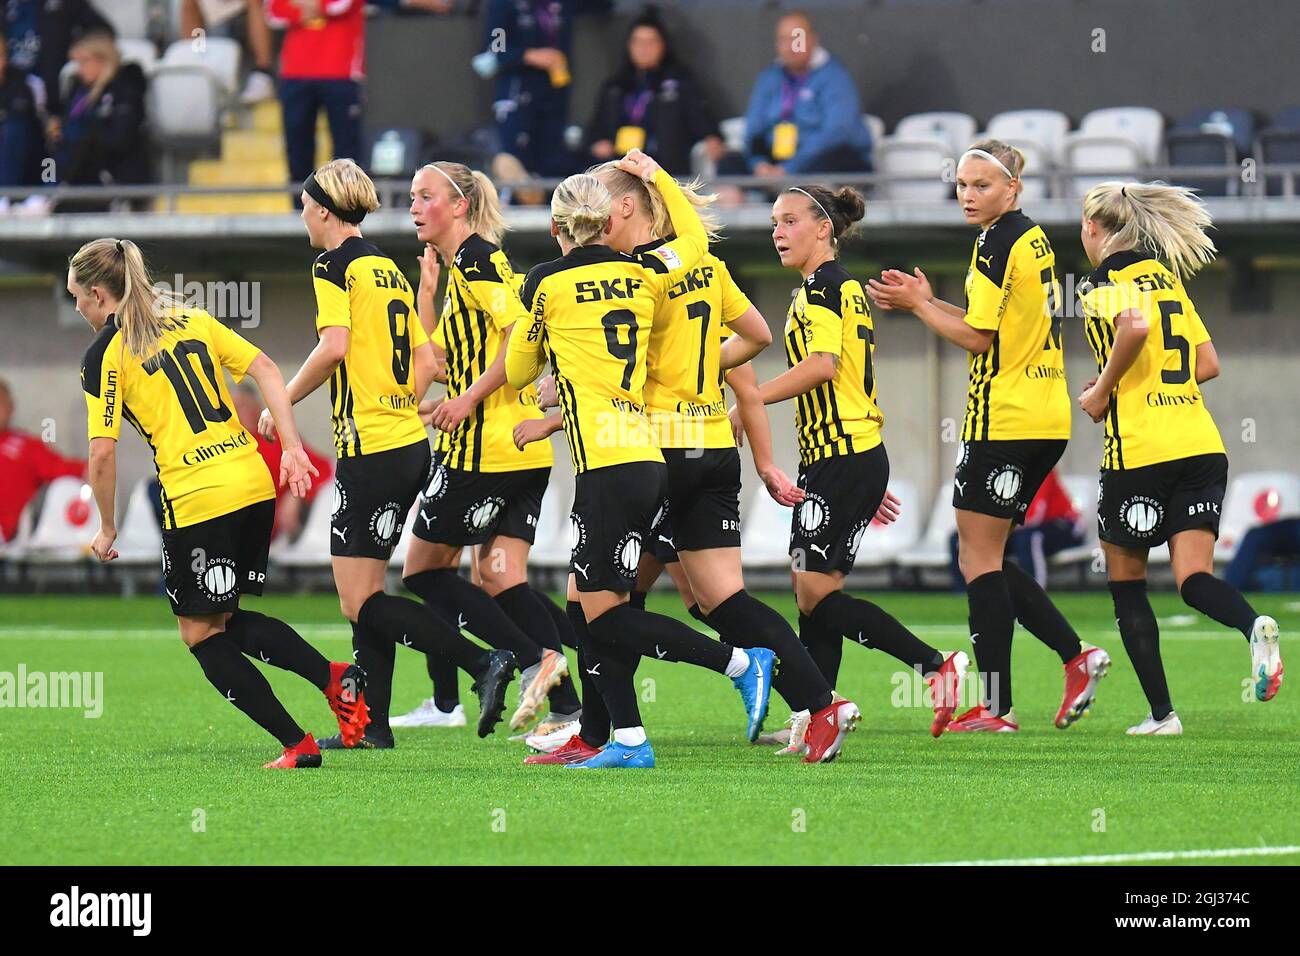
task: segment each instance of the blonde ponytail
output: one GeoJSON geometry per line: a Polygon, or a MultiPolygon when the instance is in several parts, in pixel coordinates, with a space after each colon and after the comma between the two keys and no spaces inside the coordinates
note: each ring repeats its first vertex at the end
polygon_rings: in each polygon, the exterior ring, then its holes
{"type": "Polygon", "coordinates": [[[1099,224],[1108,234],[1100,252],[1103,259],[1111,252],[1132,249],[1146,251],[1163,261],[1180,280],[1189,278],[1213,259],[1217,250],[1205,231],[1213,225],[1211,216],[1203,204],[1190,189],[1161,182],[1141,183],[1106,182],[1093,187],[1083,199],[1083,216],[1099,224]]]}
{"type": "Polygon", "coordinates": [[[164,329],[164,313],[184,306],[176,294],[155,289],[140,249],[133,241],[102,238],[83,245],[70,259],[69,267],[77,284],[86,289],[98,286],[117,302],[115,312],[122,335],[123,348],[138,358],[144,359],[154,352],[164,329]]]}
{"type": "MultiPolygon", "coordinates": [[[[653,230],[657,238],[670,238],[676,233],[662,195],[654,183],[646,183],[638,177],[619,168],[615,162],[608,162],[590,168],[587,172],[597,178],[610,192],[612,199],[616,200],[625,195],[632,194],[640,207],[651,219],[653,230]]],[[[717,201],[717,194],[702,194],[703,183],[698,178],[686,184],[679,183],[679,187],[689,202],[694,206],[711,241],[720,239],[721,219],[710,207],[717,201]]]]}
{"type": "Polygon", "coordinates": [[[603,234],[610,217],[612,198],[608,189],[596,177],[585,173],[571,176],[561,182],[553,194],[551,202],[552,218],[559,230],[577,246],[590,245],[603,234]]]}

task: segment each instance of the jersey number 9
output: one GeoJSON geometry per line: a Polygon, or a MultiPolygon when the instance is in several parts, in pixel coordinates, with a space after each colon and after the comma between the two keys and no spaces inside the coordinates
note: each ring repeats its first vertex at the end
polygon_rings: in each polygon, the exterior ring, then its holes
{"type": "Polygon", "coordinates": [[[629,389],[636,362],[637,344],[637,327],[635,314],[629,309],[616,309],[605,313],[602,318],[608,352],[615,358],[625,363],[621,384],[622,389],[629,389]],[[627,343],[620,341],[619,327],[627,327],[627,343]]]}

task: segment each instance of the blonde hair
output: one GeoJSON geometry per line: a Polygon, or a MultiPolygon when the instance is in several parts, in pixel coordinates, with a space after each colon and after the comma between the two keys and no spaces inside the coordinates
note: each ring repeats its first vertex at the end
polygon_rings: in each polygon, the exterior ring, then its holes
{"type": "MultiPolygon", "coordinates": [[[[668,238],[675,234],[675,230],[662,195],[654,183],[646,183],[639,177],[619,168],[616,162],[608,162],[591,167],[587,173],[597,178],[609,191],[613,201],[631,193],[638,204],[652,220],[652,229],[657,238],[668,238]]],[[[702,194],[703,182],[697,178],[688,183],[679,185],[687,200],[694,206],[711,241],[720,239],[721,219],[710,207],[717,201],[717,194],[702,194]]]]}
{"type": "Polygon", "coordinates": [[[985,152],[995,157],[1002,166],[1012,174],[1010,178],[1017,181],[1017,194],[1023,190],[1023,182],[1020,181],[1026,165],[1025,155],[1019,149],[1000,140],[989,138],[977,142],[968,147],[967,152],[974,150],[985,152]]]}
{"type": "Polygon", "coordinates": [[[106,66],[90,90],[89,99],[91,103],[97,102],[105,89],[113,80],[121,67],[121,54],[111,33],[96,31],[85,35],[72,44],[69,53],[82,50],[103,61],[106,66]]]}
{"type": "Polygon", "coordinates": [[[1180,280],[1188,278],[1213,259],[1217,250],[1205,231],[1213,225],[1212,217],[1191,189],[1159,182],[1143,183],[1104,182],[1093,187],[1083,200],[1083,217],[1096,221],[1108,234],[1101,248],[1102,259],[1112,251],[1132,249],[1150,252],[1166,264],[1180,280]]]}
{"type": "Polygon", "coordinates": [[[452,199],[464,198],[468,205],[466,216],[467,223],[473,231],[498,247],[508,227],[503,216],[496,187],[486,175],[461,163],[441,161],[428,164],[424,168],[435,169],[452,182],[444,182],[452,199]]]}
{"type": "Polygon", "coordinates": [[[363,210],[367,213],[375,211],[380,205],[374,184],[368,175],[351,159],[344,158],[334,160],[321,166],[313,174],[317,183],[340,210],[363,210]]]}
{"type": "Polygon", "coordinates": [[[570,176],[560,183],[553,194],[551,201],[551,215],[558,229],[576,245],[583,246],[591,244],[602,235],[610,217],[612,197],[605,185],[593,175],[584,173],[570,176]]]}
{"type": "Polygon", "coordinates": [[[75,283],[88,290],[97,285],[118,302],[115,310],[125,350],[142,359],[153,353],[165,327],[164,313],[182,307],[183,303],[176,294],[155,288],[140,250],[133,241],[102,238],[83,245],[70,259],[69,266],[75,283]]]}

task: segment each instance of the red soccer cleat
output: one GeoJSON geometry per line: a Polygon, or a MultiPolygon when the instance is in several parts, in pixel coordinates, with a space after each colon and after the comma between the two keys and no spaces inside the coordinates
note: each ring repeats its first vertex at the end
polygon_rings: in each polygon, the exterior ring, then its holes
{"type": "Polygon", "coordinates": [[[527,765],[563,765],[585,761],[600,752],[598,748],[593,747],[586,743],[579,735],[574,734],[566,743],[556,750],[550,753],[541,753],[528,756],[523,762],[527,765]]]}
{"type": "Polygon", "coordinates": [[[932,736],[939,737],[952,719],[953,714],[960,701],[960,694],[969,664],[969,657],[962,651],[950,653],[945,659],[940,669],[928,680],[935,714],[931,729],[932,736]]]}
{"type": "Polygon", "coordinates": [[[297,745],[286,747],[281,757],[264,765],[264,769],[296,769],[319,768],[322,763],[320,752],[312,735],[308,733],[297,745]]]}
{"type": "Polygon", "coordinates": [[[344,747],[353,748],[363,739],[365,729],[370,721],[368,708],[364,700],[366,677],[365,671],[357,664],[345,662],[330,662],[330,681],[323,693],[337,719],[344,747]]]}
{"type": "Polygon", "coordinates": [[[1010,712],[1005,718],[993,714],[982,705],[968,711],[951,722],[947,727],[947,732],[1015,732],[1020,729],[1010,712]]]}
{"type": "Polygon", "coordinates": [[[1111,663],[1108,654],[1102,648],[1086,646],[1081,653],[1064,665],[1065,677],[1065,688],[1061,706],[1055,718],[1055,727],[1065,729],[1087,713],[1094,700],[1098,683],[1106,674],[1111,663]]]}
{"type": "Polygon", "coordinates": [[[854,730],[861,717],[860,711],[854,703],[848,700],[834,700],[831,704],[811,716],[803,739],[806,750],[803,763],[821,763],[833,761],[839,753],[846,734],[854,730]]]}

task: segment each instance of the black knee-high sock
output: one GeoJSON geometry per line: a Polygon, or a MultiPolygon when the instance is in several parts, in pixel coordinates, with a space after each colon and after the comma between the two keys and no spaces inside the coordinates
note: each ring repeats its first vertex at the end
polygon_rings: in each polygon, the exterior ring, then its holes
{"type": "Polygon", "coordinates": [[[942,666],[943,660],[941,653],[918,638],[897,620],[872,602],[852,597],[842,591],[835,591],[823,598],[809,615],[825,629],[867,647],[881,650],[923,674],[932,673],[942,666]]]}
{"type": "Polygon", "coordinates": [[[393,641],[380,634],[373,634],[358,623],[352,623],[354,659],[367,673],[367,684],[365,696],[370,718],[366,731],[368,735],[391,737],[392,733],[389,721],[391,702],[391,686],[395,660],[395,646],[393,641]]]}
{"type": "Polygon", "coordinates": [[[330,681],[329,661],[285,622],[253,611],[240,609],[228,620],[225,634],[233,640],[243,653],[275,667],[293,672],[309,681],[323,692],[330,681]]]}
{"type": "Polygon", "coordinates": [[[799,613],[799,639],[807,649],[808,653],[831,688],[835,688],[842,659],[843,638],[840,634],[830,631],[807,615],[799,613]]]}
{"type": "Polygon", "coordinates": [[[540,661],[541,649],[482,588],[460,576],[457,570],[444,568],[420,572],[403,579],[406,588],[421,598],[445,620],[456,622],[457,630],[464,627],[485,643],[495,648],[511,650],[522,669],[532,666],[540,661]]]}
{"type": "Polygon", "coordinates": [[[578,647],[577,638],[567,612],[565,608],[556,603],[547,593],[534,587],[533,592],[550,617],[555,628],[561,644],[576,651],[578,647]]]}
{"type": "Polygon", "coordinates": [[[1008,561],[1003,564],[1003,572],[1012,601],[1016,618],[1029,632],[1058,654],[1063,663],[1067,663],[1083,651],[1078,635],[1034,577],[1029,574],[1014,562],[1008,561]]]}
{"type": "Polygon", "coordinates": [[[616,730],[642,726],[635,686],[635,672],[641,654],[627,646],[623,629],[625,616],[613,612],[626,610],[632,615],[643,615],[647,612],[621,605],[588,623],[584,656],[588,671],[608,709],[612,726],[616,730]]]}
{"type": "MultiPolygon", "coordinates": [[[[563,653],[561,641],[552,620],[543,603],[528,584],[522,583],[496,594],[495,601],[502,610],[528,637],[537,646],[563,653]]],[[[568,714],[576,712],[581,706],[571,678],[567,674],[548,696],[551,709],[557,713],[568,714]]]]}
{"type": "Polygon", "coordinates": [[[1186,604],[1225,626],[1238,630],[1249,640],[1257,613],[1234,586],[1206,572],[1198,572],[1185,579],[1180,590],[1181,597],[1186,604]]]}
{"type": "Polygon", "coordinates": [[[611,718],[603,697],[595,682],[595,675],[591,674],[592,661],[588,659],[586,649],[590,642],[586,621],[580,602],[571,601],[566,604],[566,613],[578,644],[578,657],[579,677],[582,684],[582,697],[583,703],[580,736],[589,746],[602,747],[609,741],[611,729],[611,718]]]}
{"type": "MultiPolygon", "coordinates": [[[[687,609],[690,616],[699,621],[716,630],[716,626],[711,622],[709,616],[704,613],[698,603],[694,603],[687,609]]],[[[737,646],[745,646],[743,645],[734,645],[737,646]]],[[[759,646],[767,646],[765,645],[756,645],[759,646]]]]}
{"type": "Polygon", "coordinates": [[[1125,647],[1150,706],[1153,719],[1162,721],[1173,709],[1160,653],[1158,624],[1147,594],[1147,582],[1143,580],[1110,582],[1109,587],[1112,595],[1117,624],[1125,647]]]}
{"type": "Polygon", "coordinates": [[[439,655],[426,655],[428,674],[432,684],[434,705],[441,711],[448,714],[460,704],[459,691],[459,670],[453,662],[439,655]]]}
{"type": "Polygon", "coordinates": [[[241,652],[235,642],[223,633],[218,633],[193,646],[191,651],[210,683],[229,701],[286,747],[298,744],[306,735],[304,730],[295,722],[275,696],[269,684],[261,673],[241,652]]]}
{"type": "Polygon", "coordinates": [[[772,685],[795,711],[804,710],[815,712],[829,705],[832,699],[832,689],[807,650],[781,615],[763,602],[741,589],[714,609],[707,619],[727,643],[744,648],[763,647],[773,650],[781,661],[772,685]]]}
{"type": "Polygon", "coordinates": [[[1011,679],[1011,648],[1015,617],[1013,604],[1003,571],[992,571],[968,582],[969,626],[978,668],[984,678],[984,705],[996,715],[1003,716],[1012,709],[1011,679]]]}
{"type": "MultiPolygon", "coordinates": [[[[368,636],[372,634],[421,652],[441,654],[477,679],[482,674],[488,663],[488,653],[462,636],[426,607],[413,601],[381,592],[377,592],[364,602],[358,614],[358,620],[368,636]]],[[[368,672],[368,687],[374,683],[368,672]]]]}
{"type": "Polygon", "coordinates": [[[617,639],[617,646],[645,657],[672,662],[688,663],[723,673],[731,661],[733,649],[730,645],[710,639],[677,619],[634,608],[628,603],[611,609],[600,616],[605,633],[617,639]]]}

